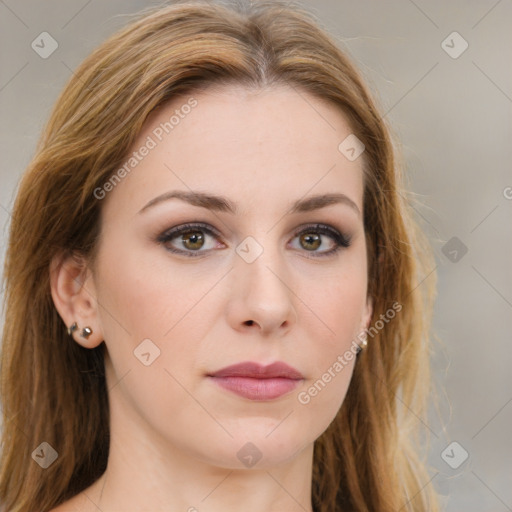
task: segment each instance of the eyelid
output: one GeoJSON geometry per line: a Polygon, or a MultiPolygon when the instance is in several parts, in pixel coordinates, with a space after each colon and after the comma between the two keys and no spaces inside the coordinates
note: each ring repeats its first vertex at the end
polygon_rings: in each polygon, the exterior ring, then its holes
{"type": "Polygon", "coordinates": [[[163,238],[161,239],[168,238],[170,235],[190,231],[195,230],[203,230],[209,234],[218,238],[223,237],[219,230],[207,223],[199,222],[187,222],[189,223],[180,224],[166,230],[158,236],[158,239],[163,238]]]}

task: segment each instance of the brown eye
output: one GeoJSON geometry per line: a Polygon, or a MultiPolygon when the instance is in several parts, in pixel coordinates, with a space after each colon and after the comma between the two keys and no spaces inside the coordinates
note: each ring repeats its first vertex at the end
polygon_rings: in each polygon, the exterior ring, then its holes
{"type": "Polygon", "coordinates": [[[303,247],[308,250],[315,250],[320,247],[322,243],[320,235],[311,233],[308,233],[300,235],[300,242],[303,247]]]}
{"type": "Polygon", "coordinates": [[[199,231],[184,233],[181,235],[182,239],[182,244],[184,248],[192,250],[196,250],[201,248],[204,244],[205,240],[204,239],[204,234],[199,231]]]}
{"type": "Polygon", "coordinates": [[[299,244],[293,248],[302,250],[302,252],[311,253],[311,257],[317,257],[332,256],[341,249],[350,247],[351,237],[341,233],[336,229],[328,225],[322,224],[315,224],[306,227],[294,235],[299,244]]]}
{"type": "Polygon", "coordinates": [[[165,246],[168,251],[185,256],[203,256],[211,250],[219,248],[219,244],[224,245],[219,240],[221,237],[219,233],[207,224],[184,224],[168,230],[157,237],[156,241],[165,246]]]}

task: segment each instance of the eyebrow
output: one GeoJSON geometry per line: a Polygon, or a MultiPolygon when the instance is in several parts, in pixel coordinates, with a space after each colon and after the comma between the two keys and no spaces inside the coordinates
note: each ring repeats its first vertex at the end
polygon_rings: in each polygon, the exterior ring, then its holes
{"type": "MultiPolygon", "coordinates": [[[[239,210],[235,203],[225,197],[197,191],[169,191],[149,201],[139,212],[139,214],[160,203],[173,199],[178,199],[186,202],[194,206],[202,207],[213,211],[226,212],[233,214],[237,214],[239,210]]],[[[360,217],[361,213],[356,203],[346,195],[341,193],[329,193],[311,196],[305,199],[300,199],[294,202],[289,212],[290,214],[297,213],[308,212],[336,204],[344,204],[348,206],[356,212],[360,217]]]]}

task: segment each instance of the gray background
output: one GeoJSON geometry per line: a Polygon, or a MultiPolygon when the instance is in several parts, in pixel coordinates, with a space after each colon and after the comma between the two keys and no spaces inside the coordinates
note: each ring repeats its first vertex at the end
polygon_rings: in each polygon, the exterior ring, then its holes
{"type": "MultiPolygon", "coordinates": [[[[444,496],[445,511],[512,511],[512,444],[508,435],[512,430],[512,390],[510,383],[512,312],[512,187],[511,155],[512,117],[512,4],[510,0],[453,1],[399,0],[386,1],[306,0],[301,3],[312,10],[360,66],[401,143],[411,188],[419,201],[415,208],[435,250],[439,283],[434,325],[439,340],[433,355],[434,379],[440,391],[439,414],[433,409],[427,418],[417,418],[425,432],[431,432],[431,482],[444,496]],[[456,30],[470,46],[454,59],[442,47],[453,53],[462,50],[462,40],[448,36],[456,30]],[[460,446],[450,446],[442,459],[442,451],[455,440],[460,446]],[[461,464],[465,450],[470,456],[461,464]],[[468,252],[461,258],[463,243],[468,252]]],[[[140,0],[64,0],[28,1],[0,0],[0,131],[1,156],[0,179],[0,256],[3,262],[10,211],[17,182],[33,154],[38,135],[62,86],[79,63],[106,37],[129,20],[124,16],[156,3],[140,0]],[[31,47],[31,42],[45,30],[59,43],[56,51],[44,60],[31,47]]]]}

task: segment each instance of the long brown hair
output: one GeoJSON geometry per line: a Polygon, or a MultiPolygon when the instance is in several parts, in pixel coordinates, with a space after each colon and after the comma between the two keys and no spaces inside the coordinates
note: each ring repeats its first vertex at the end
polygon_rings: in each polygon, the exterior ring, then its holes
{"type": "Polygon", "coordinates": [[[347,117],[355,134],[364,144],[364,220],[368,250],[368,293],[373,299],[373,326],[397,303],[400,311],[382,328],[373,328],[368,348],[358,355],[350,387],[335,420],[315,443],[312,497],[315,511],[436,511],[438,507],[419,445],[418,428],[429,390],[429,330],[435,274],[419,285],[429,270],[428,245],[414,223],[388,129],[358,72],[313,15],[297,4],[263,0],[239,9],[195,0],[149,9],[103,43],[78,67],[60,95],[36,148],[36,153],[22,179],[13,210],[5,269],[5,320],[1,358],[1,399],[3,407],[3,432],[0,474],[0,499],[4,510],[15,512],[47,511],[79,493],[99,478],[106,468],[109,446],[109,409],[103,362],[104,343],[91,351],[71,342],[50,295],[49,267],[53,257],[63,251],[92,257],[97,246],[101,205],[93,194],[119,169],[149,114],[171,98],[216,84],[240,84],[254,89],[283,83],[331,102],[347,117]],[[30,454],[44,441],[57,450],[59,458],[45,470],[35,463],[30,454]]]}

